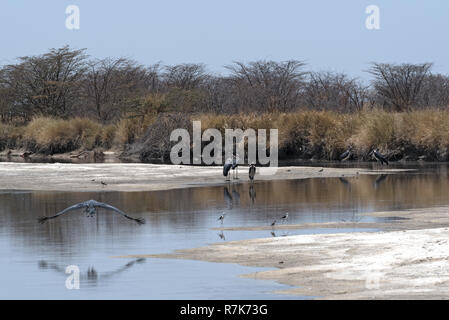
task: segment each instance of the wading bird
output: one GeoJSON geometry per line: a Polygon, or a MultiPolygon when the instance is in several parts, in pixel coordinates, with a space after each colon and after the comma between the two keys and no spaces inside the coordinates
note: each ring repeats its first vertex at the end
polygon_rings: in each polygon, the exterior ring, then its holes
{"type": "Polygon", "coordinates": [[[225,180],[230,180],[230,178],[228,179],[229,172],[233,165],[233,160],[230,158],[228,158],[225,162],[223,168],[223,176],[225,176],[225,180]]]}
{"type": "Polygon", "coordinates": [[[385,163],[387,165],[389,164],[385,156],[379,153],[377,149],[374,149],[373,152],[373,154],[377,161],[379,161],[381,164],[382,165],[385,163]]]}
{"type": "Polygon", "coordinates": [[[222,224],[225,217],[226,213],[223,212],[222,215],[216,220],[220,220],[221,222],[222,224]]]}
{"type": "Polygon", "coordinates": [[[233,171],[233,177],[236,179],[238,179],[238,159],[235,155],[233,158],[232,166],[231,168],[233,171]]]}
{"type": "Polygon", "coordinates": [[[135,218],[128,215],[122,211],[108,204],[100,202],[93,200],[88,200],[88,201],[76,204],[67,208],[52,216],[46,216],[38,218],[38,222],[44,223],[48,220],[56,218],[68,212],[79,209],[85,208],[85,212],[87,217],[93,217],[97,212],[97,207],[106,209],[111,210],[123,216],[128,219],[132,220],[140,224],[144,224],[145,220],[142,218],[135,218]]]}
{"type": "Polygon", "coordinates": [[[249,178],[252,182],[253,181],[256,173],[256,169],[255,164],[251,164],[249,168],[249,178]]]}
{"type": "Polygon", "coordinates": [[[352,153],[352,146],[349,146],[349,148],[339,156],[339,160],[341,161],[345,161],[349,159],[351,157],[352,153]]]}
{"type": "Polygon", "coordinates": [[[283,216],[282,215],[281,220],[284,221],[288,220],[288,216],[289,216],[288,212],[283,216]]]}

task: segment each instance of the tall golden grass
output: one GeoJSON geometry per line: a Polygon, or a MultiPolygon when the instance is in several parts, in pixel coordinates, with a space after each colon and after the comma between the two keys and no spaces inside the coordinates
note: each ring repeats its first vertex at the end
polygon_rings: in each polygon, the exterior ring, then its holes
{"type": "MultiPolygon", "coordinates": [[[[202,120],[202,129],[215,128],[223,131],[228,128],[279,129],[279,148],[281,157],[295,157],[325,159],[329,160],[334,159],[351,144],[356,153],[361,157],[374,147],[389,155],[391,159],[400,159],[406,157],[424,156],[433,160],[448,160],[449,140],[449,110],[439,110],[433,109],[400,113],[387,112],[379,109],[369,109],[357,113],[345,114],[326,111],[300,111],[289,113],[246,113],[230,115],[204,114],[191,115],[191,120],[202,120]]],[[[143,136],[146,130],[154,121],[155,117],[129,117],[114,124],[104,125],[87,118],[75,118],[66,120],[47,117],[37,117],[25,126],[19,127],[0,123],[0,149],[22,146],[35,151],[46,153],[66,152],[77,149],[109,148],[113,147],[122,148],[127,144],[131,144],[143,136]]]]}
{"type": "Polygon", "coordinates": [[[49,154],[66,152],[81,148],[86,149],[92,149],[99,146],[108,146],[112,145],[111,140],[111,128],[108,126],[104,126],[94,121],[87,118],[75,118],[67,120],[44,117],[36,117],[23,129],[22,142],[24,146],[35,151],[49,154]]]}
{"type": "Polygon", "coordinates": [[[440,110],[432,109],[400,113],[387,112],[379,109],[368,109],[357,113],[345,114],[326,111],[299,111],[291,113],[243,114],[227,116],[202,115],[197,118],[202,121],[202,128],[266,128],[264,129],[275,128],[279,130],[279,147],[281,156],[301,156],[305,158],[313,158],[330,160],[338,158],[338,155],[348,147],[353,146],[355,152],[363,159],[372,148],[377,148],[388,154],[394,159],[399,159],[405,157],[425,156],[429,159],[448,160],[449,138],[449,110],[440,110]]]}

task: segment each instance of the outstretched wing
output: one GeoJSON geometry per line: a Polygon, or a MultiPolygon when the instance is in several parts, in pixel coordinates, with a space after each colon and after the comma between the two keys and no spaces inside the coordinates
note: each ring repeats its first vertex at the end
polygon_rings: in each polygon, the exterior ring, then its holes
{"type": "Polygon", "coordinates": [[[142,218],[135,218],[128,215],[124,212],[120,210],[117,208],[105,203],[95,201],[94,204],[97,207],[99,207],[111,210],[116,212],[128,219],[136,221],[139,224],[144,224],[145,222],[146,221],[142,218]]]}
{"type": "Polygon", "coordinates": [[[38,218],[38,222],[41,223],[45,223],[47,220],[56,218],[57,217],[68,212],[82,208],[86,206],[86,204],[84,201],[83,203],[79,203],[69,207],[63,210],[52,216],[44,217],[46,216],[38,218]]]}

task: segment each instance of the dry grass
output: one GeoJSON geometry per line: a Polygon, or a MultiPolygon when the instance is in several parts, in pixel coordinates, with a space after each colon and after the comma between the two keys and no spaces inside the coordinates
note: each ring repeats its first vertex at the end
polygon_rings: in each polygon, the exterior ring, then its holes
{"type": "MultiPolygon", "coordinates": [[[[360,158],[366,157],[367,152],[375,146],[392,159],[408,158],[413,159],[423,156],[430,160],[449,160],[449,110],[426,110],[403,113],[393,113],[375,109],[350,114],[345,114],[323,111],[299,111],[291,113],[246,113],[230,115],[202,114],[191,115],[191,120],[201,120],[203,130],[210,128],[217,128],[224,134],[224,130],[228,128],[279,129],[279,157],[311,158],[333,160],[351,144],[360,158]]],[[[46,117],[35,117],[25,128],[0,123],[0,149],[21,145],[33,150],[45,153],[65,152],[80,148],[86,149],[120,147],[133,143],[145,134],[146,130],[156,119],[154,114],[148,113],[141,116],[128,115],[116,124],[103,125],[86,118],[76,118],[65,120],[46,117]]]]}
{"type": "Polygon", "coordinates": [[[4,149],[10,148],[14,148],[17,145],[21,138],[23,131],[23,127],[19,127],[7,124],[4,124],[0,122],[0,151],[4,149]]]}
{"type": "Polygon", "coordinates": [[[395,160],[407,156],[412,159],[416,159],[421,155],[434,160],[448,160],[449,138],[449,110],[426,110],[403,113],[392,113],[377,109],[359,111],[359,113],[345,114],[324,111],[299,111],[291,113],[243,114],[226,116],[222,115],[203,115],[198,117],[202,122],[203,129],[212,127],[217,129],[230,128],[243,128],[266,129],[275,128],[279,129],[279,145],[280,155],[284,157],[288,156],[331,160],[338,158],[338,155],[351,145],[360,158],[364,158],[372,148],[378,148],[395,160]]]}
{"type": "Polygon", "coordinates": [[[87,118],[75,118],[68,120],[58,119],[47,117],[35,117],[24,129],[22,140],[23,144],[28,148],[34,151],[49,154],[67,152],[80,148],[88,150],[108,144],[110,145],[111,138],[109,133],[111,129],[87,118]]]}

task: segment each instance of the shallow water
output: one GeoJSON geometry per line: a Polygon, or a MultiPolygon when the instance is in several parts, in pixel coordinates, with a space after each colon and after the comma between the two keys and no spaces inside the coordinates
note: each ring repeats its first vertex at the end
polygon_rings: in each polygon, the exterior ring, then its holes
{"type": "Polygon", "coordinates": [[[165,191],[125,193],[121,192],[24,192],[0,191],[0,299],[16,298],[101,299],[105,298],[140,299],[288,299],[308,298],[277,295],[271,291],[289,288],[276,282],[242,278],[238,276],[266,269],[245,267],[237,265],[168,259],[149,259],[139,260],[112,257],[137,254],[166,253],[178,249],[202,246],[210,243],[243,239],[313,233],[362,231],[350,228],[338,230],[320,229],[241,231],[219,231],[211,229],[222,225],[217,219],[223,212],[227,213],[222,226],[267,226],[275,219],[281,223],[312,223],[336,221],[396,221],[396,217],[377,218],[361,215],[369,211],[394,210],[449,204],[449,181],[446,166],[430,165],[414,172],[391,175],[366,176],[263,182],[249,184],[232,183],[222,186],[191,188],[165,191]],[[88,218],[81,212],[71,212],[43,225],[36,223],[37,216],[51,215],[71,205],[89,199],[110,203],[132,215],[145,218],[147,223],[139,226],[112,212],[100,210],[96,217],[88,218]],[[71,264],[80,268],[80,290],[68,290],[64,284],[68,276],[64,270],[71,264]],[[288,222],[278,220],[285,212],[289,212],[288,222]]]}

